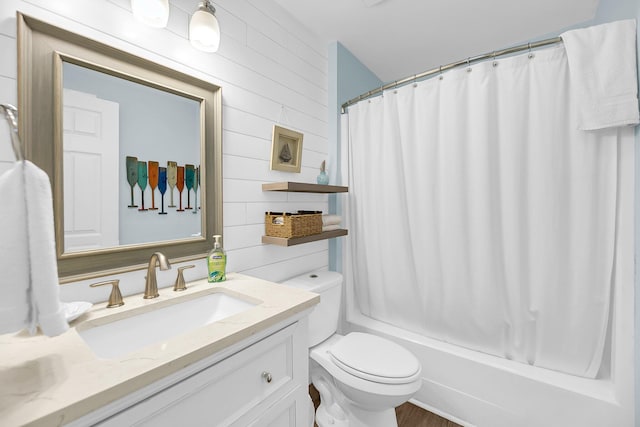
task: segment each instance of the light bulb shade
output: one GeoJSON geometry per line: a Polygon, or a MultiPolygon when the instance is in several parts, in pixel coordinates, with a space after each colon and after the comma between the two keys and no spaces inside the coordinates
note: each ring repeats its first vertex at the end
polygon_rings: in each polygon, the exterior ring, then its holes
{"type": "Polygon", "coordinates": [[[138,20],[147,25],[158,28],[164,28],[167,24],[169,16],[169,0],[131,0],[131,5],[133,14],[138,20]]]}
{"type": "Polygon", "coordinates": [[[194,13],[190,21],[189,30],[189,38],[192,45],[197,49],[208,52],[215,52],[218,50],[220,42],[220,29],[218,21],[214,14],[205,9],[201,8],[194,13]]]}

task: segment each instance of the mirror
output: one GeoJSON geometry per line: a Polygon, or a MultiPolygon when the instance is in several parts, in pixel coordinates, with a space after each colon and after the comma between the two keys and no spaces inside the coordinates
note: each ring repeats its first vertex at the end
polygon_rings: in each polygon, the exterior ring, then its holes
{"type": "Polygon", "coordinates": [[[27,157],[50,175],[52,182],[58,268],[61,283],[144,268],[152,251],[160,250],[175,262],[203,257],[213,245],[212,235],[222,233],[221,112],[220,87],[86,38],[24,15],[18,14],[19,51],[19,106],[20,128],[27,157]]]}
{"type": "Polygon", "coordinates": [[[196,237],[202,234],[198,194],[201,189],[199,185],[200,150],[201,146],[199,102],[184,96],[171,93],[129,80],[125,76],[115,75],[93,69],[61,55],[62,67],[63,180],[64,240],[64,253],[196,237]]]}

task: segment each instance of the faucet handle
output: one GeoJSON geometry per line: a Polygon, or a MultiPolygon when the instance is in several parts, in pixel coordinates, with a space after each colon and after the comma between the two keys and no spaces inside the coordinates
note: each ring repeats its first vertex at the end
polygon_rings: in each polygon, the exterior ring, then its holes
{"type": "Polygon", "coordinates": [[[114,279],[106,281],[90,284],[90,287],[95,287],[112,284],[112,289],[109,298],[108,303],[106,307],[109,308],[118,307],[124,305],[123,297],[119,289],[119,279],[114,279]]]}
{"type": "Polygon", "coordinates": [[[176,279],[173,290],[176,291],[183,291],[187,289],[184,278],[183,274],[183,270],[195,267],[196,266],[192,264],[192,265],[183,266],[178,268],[177,278],[176,279]]]}

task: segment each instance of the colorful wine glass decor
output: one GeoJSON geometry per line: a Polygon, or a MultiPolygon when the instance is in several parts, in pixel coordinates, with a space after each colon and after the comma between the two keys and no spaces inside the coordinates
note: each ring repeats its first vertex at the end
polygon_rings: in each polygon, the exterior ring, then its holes
{"type": "Polygon", "coordinates": [[[176,207],[174,201],[173,197],[174,193],[174,188],[177,182],[177,162],[173,161],[167,161],[167,182],[170,189],[170,203],[167,207],[176,207]]]}
{"type": "Polygon", "coordinates": [[[193,187],[194,193],[194,208],[192,213],[197,214],[198,208],[197,195],[197,191],[199,186],[200,172],[200,168],[199,166],[195,168],[194,179],[193,187]]]}
{"type": "Polygon", "coordinates": [[[160,209],[159,214],[164,215],[169,213],[165,211],[164,196],[170,189],[171,197],[170,203],[167,207],[177,207],[176,211],[180,213],[190,209],[195,215],[200,208],[198,204],[198,190],[201,186],[201,167],[189,163],[179,167],[176,161],[167,161],[167,167],[160,167],[158,161],[142,161],[134,156],[126,156],[127,180],[131,188],[131,203],[128,207],[139,207],[135,203],[134,188],[137,183],[141,191],[141,201],[139,211],[156,210],[160,209]],[[145,208],[144,198],[147,186],[151,189],[151,208],[145,208]],[[161,208],[156,207],[155,200],[155,192],[157,188],[161,195],[161,208]],[[173,200],[173,188],[177,188],[179,195],[178,207],[173,200]],[[182,195],[185,188],[187,189],[187,205],[183,207],[182,195]],[[194,193],[193,206],[191,199],[191,189],[194,193]]]}
{"type": "Polygon", "coordinates": [[[127,156],[126,158],[126,162],[127,180],[131,188],[131,203],[127,206],[130,208],[135,208],[139,207],[134,203],[134,187],[138,180],[138,161],[137,157],[127,156]]]}
{"type": "Polygon", "coordinates": [[[195,172],[194,165],[186,164],[185,167],[185,185],[187,189],[187,205],[185,209],[191,210],[192,208],[190,202],[190,193],[194,186],[195,172]]]}
{"type": "Polygon", "coordinates": [[[158,185],[158,169],[159,165],[157,161],[148,161],[148,174],[149,186],[151,190],[152,201],[152,205],[148,210],[155,210],[159,209],[155,206],[155,190],[158,185]]]}
{"type": "Polygon", "coordinates": [[[141,190],[141,207],[137,210],[142,211],[146,211],[144,203],[144,193],[147,186],[148,177],[147,174],[147,162],[138,161],[138,185],[141,190]]]}
{"type": "Polygon", "coordinates": [[[167,168],[163,167],[159,167],[158,188],[161,195],[161,211],[157,214],[162,215],[166,215],[167,213],[164,209],[164,195],[166,191],[167,187],[167,168]]]}
{"type": "Polygon", "coordinates": [[[179,192],[179,209],[176,210],[179,212],[183,212],[184,210],[182,206],[182,192],[184,188],[184,174],[185,168],[182,166],[178,166],[177,169],[177,177],[176,186],[179,192]]]}

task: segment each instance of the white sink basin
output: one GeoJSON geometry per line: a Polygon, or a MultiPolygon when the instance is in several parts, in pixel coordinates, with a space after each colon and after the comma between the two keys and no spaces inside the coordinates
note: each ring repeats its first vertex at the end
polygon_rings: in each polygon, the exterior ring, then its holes
{"type": "Polygon", "coordinates": [[[213,293],[204,296],[149,311],[105,324],[84,329],[79,328],[78,333],[96,355],[101,358],[108,359],[118,358],[132,352],[153,344],[159,343],[181,334],[188,332],[252,308],[257,304],[250,302],[222,293],[213,293]]]}

